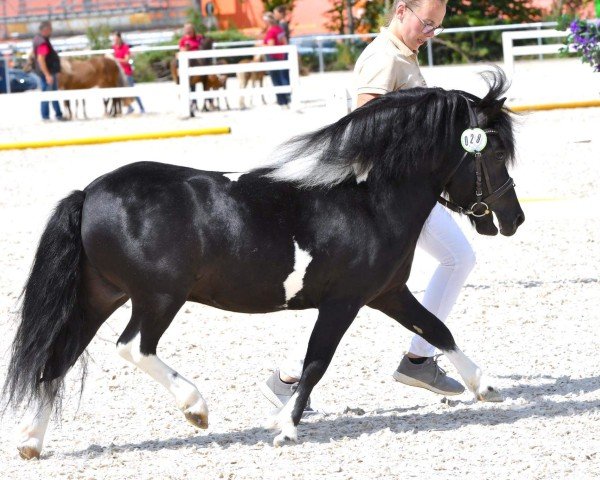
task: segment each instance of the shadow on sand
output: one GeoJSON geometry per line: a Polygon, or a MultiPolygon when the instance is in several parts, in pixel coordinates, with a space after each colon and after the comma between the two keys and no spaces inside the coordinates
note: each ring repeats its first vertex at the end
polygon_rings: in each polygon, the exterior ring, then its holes
{"type": "MultiPolygon", "coordinates": [[[[600,389],[600,376],[573,380],[565,376],[555,378],[550,376],[530,377],[513,375],[504,377],[519,381],[535,378],[554,381],[541,385],[533,386],[523,383],[501,390],[507,398],[520,398],[526,400],[527,404],[505,408],[501,402],[496,408],[476,409],[471,408],[472,402],[458,401],[451,407],[438,412],[415,413],[421,407],[415,407],[380,410],[360,416],[338,414],[320,415],[300,424],[299,435],[301,443],[326,443],[343,438],[355,439],[362,435],[374,433],[386,429],[396,433],[413,433],[431,431],[447,431],[470,425],[483,425],[490,426],[515,423],[523,419],[534,417],[564,417],[576,415],[600,408],[600,400],[585,401],[573,399],[558,402],[544,397],[551,396],[587,393],[600,389]]],[[[193,446],[204,448],[215,444],[222,448],[227,448],[232,445],[255,445],[261,443],[271,445],[274,434],[260,427],[255,427],[243,430],[186,437],[178,437],[117,445],[92,445],[86,449],[67,454],[68,456],[92,458],[101,456],[109,452],[138,450],[157,451],[165,449],[174,450],[193,446]]]]}

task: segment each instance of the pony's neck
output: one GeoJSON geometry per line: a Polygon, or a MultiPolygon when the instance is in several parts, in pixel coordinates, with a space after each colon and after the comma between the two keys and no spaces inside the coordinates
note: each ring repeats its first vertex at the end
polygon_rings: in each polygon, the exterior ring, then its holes
{"type": "Polygon", "coordinates": [[[369,192],[371,207],[382,222],[395,226],[401,230],[409,228],[420,230],[426,219],[435,205],[442,190],[434,176],[423,173],[402,180],[392,180],[379,182],[375,185],[369,185],[369,192]]]}

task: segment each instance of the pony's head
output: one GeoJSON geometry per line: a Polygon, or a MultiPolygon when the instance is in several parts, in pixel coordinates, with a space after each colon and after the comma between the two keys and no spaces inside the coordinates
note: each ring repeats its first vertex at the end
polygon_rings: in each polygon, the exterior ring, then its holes
{"type": "MultiPolygon", "coordinates": [[[[275,180],[292,182],[304,188],[332,188],[342,183],[366,181],[369,188],[378,189],[385,184],[389,185],[433,179],[437,193],[444,191],[465,213],[483,197],[476,195],[476,167],[475,156],[467,155],[461,146],[462,133],[471,127],[489,130],[488,146],[480,152],[485,166],[481,171],[486,198],[509,179],[507,169],[514,156],[515,150],[510,112],[503,107],[504,99],[500,98],[507,88],[506,78],[500,69],[483,74],[489,85],[489,93],[482,99],[461,91],[447,91],[440,88],[416,88],[393,92],[373,100],[332,124],[316,131],[293,138],[284,144],[276,153],[277,158],[265,175],[275,180]]],[[[513,189],[506,187],[502,195],[497,194],[491,197],[488,211],[496,213],[503,235],[512,235],[525,219],[513,189]]],[[[498,232],[490,212],[473,219],[477,232],[494,236],[498,232]]]]}
{"type": "Polygon", "coordinates": [[[443,182],[443,187],[454,209],[468,214],[478,233],[486,235],[496,235],[499,231],[494,223],[493,216],[497,218],[501,234],[508,236],[513,235],[523,222],[525,217],[514,190],[514,184],[508,172],[508,167],[514,162],[515,148],[510,111],[504,107],[505,98],[500,98],[507,88],[506,78],[500,69],[481,74],[488,84],[489,90],[486,96],[481,99],[465,92],[454,92],[463,97],[469,124],[464,130],[459,141],[464,149],[461,159],[453,165],[450,174],[446,173],[443,182]]]}

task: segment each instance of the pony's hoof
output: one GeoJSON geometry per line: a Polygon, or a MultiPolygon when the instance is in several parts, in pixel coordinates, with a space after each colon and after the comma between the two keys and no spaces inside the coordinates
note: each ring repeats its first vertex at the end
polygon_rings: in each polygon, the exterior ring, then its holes
{"type": "Polygon", "coordinates": [[[489,402],[503,402],[504,398],[502,394],[497,390],[493,387],[488,385],[480,388],[476,396],[478,401],[489,402]]]}
{"type": "Polygon", "coordinates": [[[203,413],[194,413],[189,411],[184,413],[186,420],[194,426],[201,429],[207,429],[209,425],[208,422],[208,415],[203,413]]]}
{"type": "Polygon", "coordinates": [[[208,421],[208,408],[204,399],[201,397],[192,405],[181,408],[187,421],[196,427],[203,429],[207,429],[209,424],[208,421]]]}
{"type": "Polygon", "coordinates": [[[21,458],[26,460],[30,460],[36,458],[37,460],[40,456],[40,450],[34,447],[23,445],[25,446],[22,446],[18,447],[18,451],[21,458]]]}
{"type": "Polygon", "coordinates": [[[296,432],[287,432],[289,433],[282,432],[274,438],[273,443],[273,447],[280,447],[287,444],[297,443],[298,441],[296,432]]]}

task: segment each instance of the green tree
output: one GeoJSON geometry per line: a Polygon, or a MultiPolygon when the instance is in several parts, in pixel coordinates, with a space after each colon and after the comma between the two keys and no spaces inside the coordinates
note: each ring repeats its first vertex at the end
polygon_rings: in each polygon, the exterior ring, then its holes
{"type": "Polygon", "coordinates": [[[593,1],[591,0],[554,0],[549,13],[549,20],[555,20],[563,15],[573,15],[577,12],[583,9],[593,1]]]}
{"type": "Polygon", "coordinates": [[[286,6],[288,12],[292,12],[295,5],[295,0],[262,0],[264,7],[265,11],[273,11],[274,8],[281,5],[286,6]]]}
{"type": "Polygon", "coordinates": [[[495,24],[530,22],[539,20],[542,15],[541,9],[531,6],[530,2],[526,2],[510,0],[470,0],[472,1],[448,2],[447,19],[452,19],[454,24],[455,19],[460,19],[465,21],[462,26],[470,25],[474,22],[485,21],[495,24]]]}

